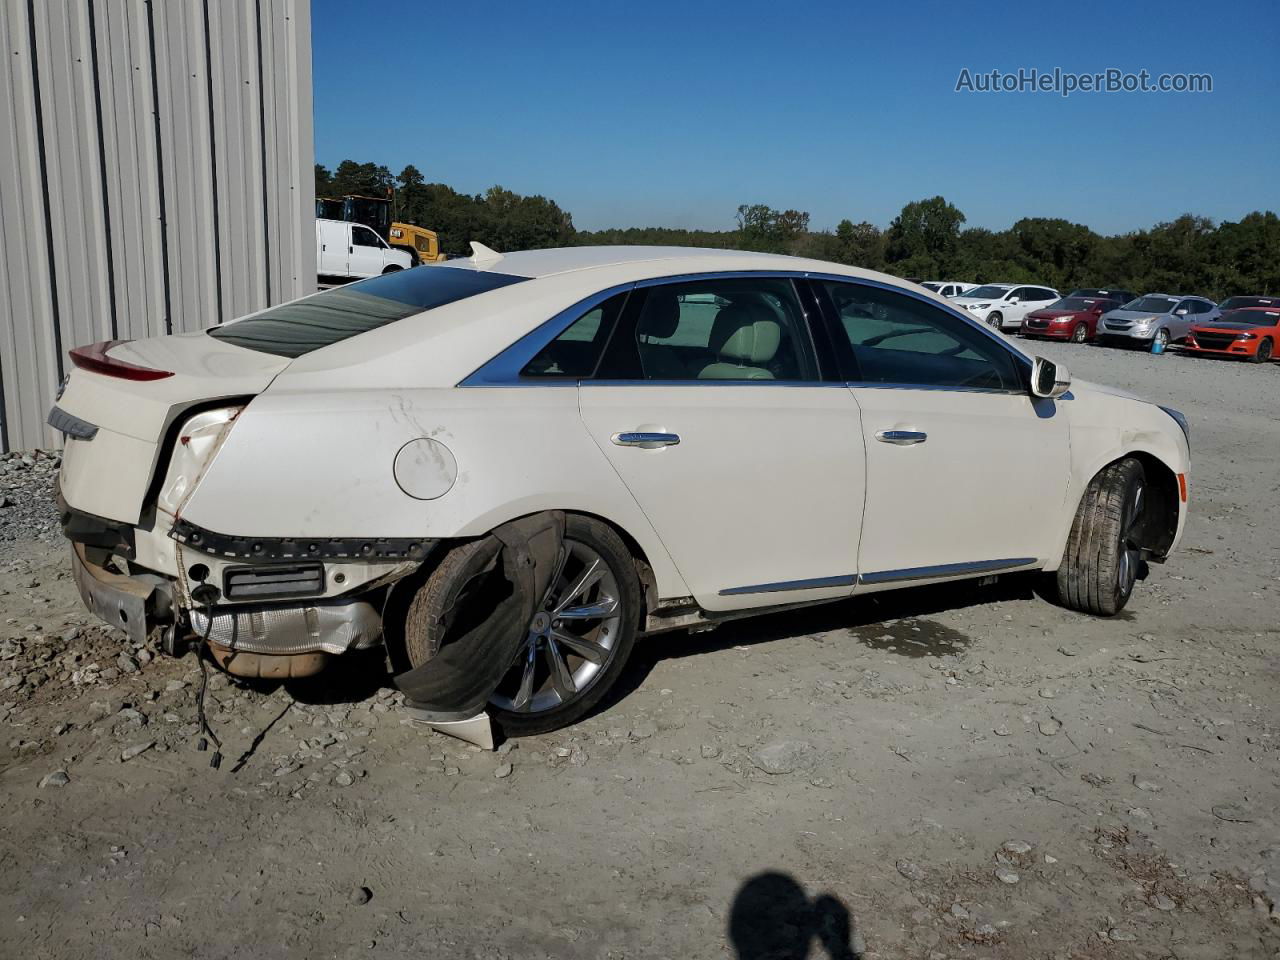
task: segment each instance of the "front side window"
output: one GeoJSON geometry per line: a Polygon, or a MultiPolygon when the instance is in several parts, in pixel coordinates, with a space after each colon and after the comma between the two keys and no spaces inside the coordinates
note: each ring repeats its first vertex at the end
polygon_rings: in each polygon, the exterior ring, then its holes
{"type": "Polygon", "coordinates": [[[379,237],[371,230],[362,226],[352,226],[353,243],[357,245],[373,247],[381,247],[382,243],[379,237]]]}
{"type": "Polygon", "coordinates": [[[979,329],[935,306],[902,293],[847,282],[822,281],[852,352],[857,382],[903,385],[1022,391],[1022,381],[1011,353],[979,329]]]}
{"type": "Polygon", "coordinates": [[[790,279],[762,277],[758,278],[715,278],[643,288],[635,291],[635,303],[627,308],[627,318],[612,339],[596,375],[598,379],[649,381],[808,381],[818,378],[804,313],[790,279]]]}

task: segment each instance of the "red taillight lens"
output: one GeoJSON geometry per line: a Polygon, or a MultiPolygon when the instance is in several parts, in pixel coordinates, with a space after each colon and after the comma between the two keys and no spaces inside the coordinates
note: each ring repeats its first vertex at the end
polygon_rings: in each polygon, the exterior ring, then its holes
{"type": "Polygon", "coordinates": [[[106,355],[109,349],[130,341],[124,340],[111,340],[72,349],[69,354],[76,367],[109,376],[136,381],[152,381],[174,376],[173,372],[144,367],[112,358],[106,355]]]}

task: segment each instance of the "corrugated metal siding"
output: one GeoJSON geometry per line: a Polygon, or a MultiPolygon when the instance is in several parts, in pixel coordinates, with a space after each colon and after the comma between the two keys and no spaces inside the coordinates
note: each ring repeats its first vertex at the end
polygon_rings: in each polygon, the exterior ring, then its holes
{"type": "Polygon", "coordinates": [[[309,292],[315,288],[310,0],[0,0],[0,38],[6,58],[0,78],[0,449],[20,449],[58,442],[43,422],[72,346],[104,339],[141,337],[194,330],[309,292]]]}

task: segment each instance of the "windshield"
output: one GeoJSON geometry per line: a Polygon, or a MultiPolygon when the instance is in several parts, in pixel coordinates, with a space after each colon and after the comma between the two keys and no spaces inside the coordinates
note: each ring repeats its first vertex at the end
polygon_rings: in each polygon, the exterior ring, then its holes
{"type": "Polygon", "coordinates": [[[1218,307],[1224,312],[1230,310],[1248,307],[1275,307],[1280,308],[1280,297],[1238,296],[1234,296],[1223,301],[1218,307]]]}
{"type": "Polygon", "coordinates": [[[931,282],[925,281],[921,285],[930,290],[937,292],[941,288],[942,284],[938,282],[931,282]]]}
{"type": "Polygon", "coordinates": [[[1168,298],[1156,296],[1145,296],[1132,301],[1124,306],[1123,310],[1144,312],[1163,313],[1168,312],[1173,309],[1176,301],[1168,298]]]}
{"type": "Polygon", "coordinates": [[[1220,322],[1225,324],[1242,325],[1274,326],[1280,325],[1280,311],[1248,309],[1239,309],[1229,312],[1220,318],[1220,322]]]}
{"type": "Polygon", "coordinates": [[[272,308],[233,323],[209,328],[208,335],[247,348],[284,357],[293,358],[425,311],[528,279],[518,276],[442,266],[423,266],[376,277],[272,308]]]}
{"type": "Polygon", "coordinates": [[[1046,309],[1052,310],[1073,311],[1083,311],[1088,310],[1100,302],[1098,299],[1092,299],[1080,297],[1068,297],[1059,300],[1046,309]]]}
{"type": "Polygon", "coordinates": [[[1001,298],[1007,294],[1009,288],[994,286],[981,286],[973,290],[968,291],[963,295],[967,298],[997,299],[1001,298]]]}

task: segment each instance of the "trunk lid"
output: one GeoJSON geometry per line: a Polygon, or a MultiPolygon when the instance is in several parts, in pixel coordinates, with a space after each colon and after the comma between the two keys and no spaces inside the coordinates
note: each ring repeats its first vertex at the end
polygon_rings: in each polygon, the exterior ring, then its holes
{"type": "Polygon", "coordinates": [[[205,407],[223,400],[244,400],[263,391],[289,363],[290,359],[246,349],[198,332],[116,344],[105,348],[105,369],[73,368],[56,403],[56,408],[98,430],[88,440],[67,435],[59,481],[62,496],[71,508],[103,518],[134,524],[139,521],[170,426],[192,407],[205,407]],[[112,362],[170,374],[159,379],[131,379],[129,368],[112,368],[112,362]]]}

